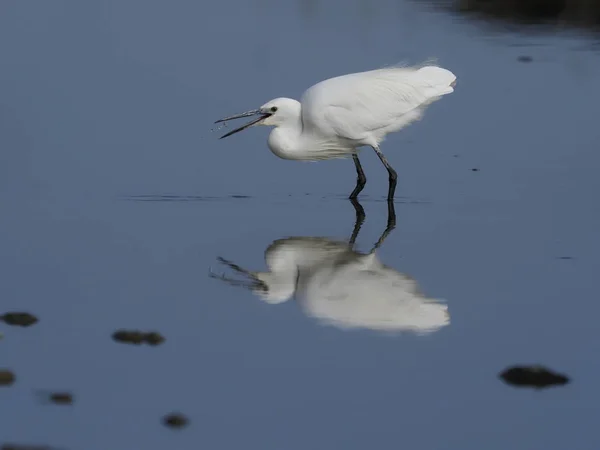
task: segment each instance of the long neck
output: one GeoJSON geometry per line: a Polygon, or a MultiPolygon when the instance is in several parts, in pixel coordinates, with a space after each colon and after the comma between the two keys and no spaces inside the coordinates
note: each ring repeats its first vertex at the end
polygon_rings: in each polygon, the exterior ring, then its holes
{"type": "Polygon", "coordinates": [[[299,116],[297,119],[291,120],[282,125],[276,127],[270,134],[268,140],[268,145],[271,151],[277,156],[283,159],[292,159],[294,160],[301,159],[302,143],[301,144],[302,124],[299,116]]]}

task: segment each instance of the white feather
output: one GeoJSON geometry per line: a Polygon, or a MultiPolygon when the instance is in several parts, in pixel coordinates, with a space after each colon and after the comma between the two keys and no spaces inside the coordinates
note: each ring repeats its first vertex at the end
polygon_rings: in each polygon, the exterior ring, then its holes
{"type": "Polygon", "coordinates": [[[422,109],[427,105],[454,90],[452,86],[457,77],[446,69],[434,66],[427,66],[420,68],[393,67],[340,76],[323,81],[308,89],[302,97],[302,122],[307,132],[320,136],[335,136],[339,139],[349,141],[346,145],[378,145],[388,133],[397,131],[421,117],[422,109]]]}

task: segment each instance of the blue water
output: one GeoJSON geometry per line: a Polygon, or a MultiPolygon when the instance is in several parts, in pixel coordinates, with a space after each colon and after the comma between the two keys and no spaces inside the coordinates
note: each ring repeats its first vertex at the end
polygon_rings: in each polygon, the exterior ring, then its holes
{"type": "MultiPolygon", "coordinates": [[[[29,329],[0,325],[0,367],[13,370],[18,380],[12,387],[0,387],[0,442],[52,445],[64,449],[393,449],[598,449],[600,441],[595,425],[599,411],[596,382],[599,376],[596,280],[600,246],[599,169],[600,64],[588,38],[567,31],[531,36],[499,31],[411,1],[251,1],[203,2],[181,1],[28,2],[5,0],[0,7],[0,311],[30,311],[41,320],[29,329]],[[248,291],[208,277],[220,255],[252,270],[265,270],[264,251],[273,241],[291,236],[349,238],[356,216],[346,197],[354,186],[355,174],[351,160],[311,164],[279,160],[266,149],[267,129],[252,129],[221,141],[212,129],[217,118],[254,108],[277,96],[299,97],[306,88],[323,78],[403,61],[417,63],[432,57],[458,75],[456,92],[430,107],[424,120],[385,140],[382,148],[399,175],[396,205],[397,225],[377,253],[384,264],[413,277],[426,296],[447,300],[451,323],[435,333],[387,335],[366,329],[346,331],[311,318],[296,300],[270,306],[248,291]],[[539,392],[513,389],[496,377],[508,365],[538,362],[573,377],[570,385],[539,392]],[[118,328],[157,330],[167,338],[163,346],[139,347],[114,343],[110,335],[118,328]],[[40,404],[36,390],[71,390],[76,398],[73,407],[40,404]],[[172,431],[161,424],[162,416],[178,410],[191,419],[188,428],[172,431]],[[531,64],[517,62],[520,54],[533,57],[531,64]]],[[[359,199],[367,215],[356,244],[357,250],[367,252],[386,227],[387,175],[375,155],[366,149],[361,158],[369,182],[359,199]]]]}

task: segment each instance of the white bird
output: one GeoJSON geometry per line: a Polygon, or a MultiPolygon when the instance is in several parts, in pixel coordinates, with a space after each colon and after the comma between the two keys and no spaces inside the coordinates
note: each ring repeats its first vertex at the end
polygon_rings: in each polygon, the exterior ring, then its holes
{"type": "Polygon", "coordinates": [[[354,200],[366,185],[366,179],[358,157],[359,147],[371,146],[389,173],[388,202],[393,200],[397,179],[396,171],[390,165],[379,147],[387,134],[398,131],[410,123],[422,117],[425,107],[442,96],[453,92],[457,77],[451,71],[431,65],[423,67],[391,67],[334,77],[315,84],[304,93],[300,101],[288,98],[275,98],[257,109],[218,120],[214,123],[224,122],[234,119],[258,115],[256,119],[223,135],[221,139],[255,125],[275,126],[268,139],[268,146],[273,153],[283,159],[309,161],[315,161],[352,156],[357,172],[357,185],[349,197],[354,200]]]}

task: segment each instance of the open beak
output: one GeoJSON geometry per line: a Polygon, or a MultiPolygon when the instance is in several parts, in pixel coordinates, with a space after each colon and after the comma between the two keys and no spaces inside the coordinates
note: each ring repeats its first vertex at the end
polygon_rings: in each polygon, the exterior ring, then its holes
{"type": "Polygon", "coordinates": [[[271,116],[272,114],[268,113],[264,113],[259,110],[252,110],[243,113],[221,119],[217,120],[215,123],[225,122],[230,120],[247,117],[258,115],[261,115],[257,119],[253,120],[246,124],[238,128],[231,131],[220,137],[222,139],[244,130],[250,127],[271,116]]]}

